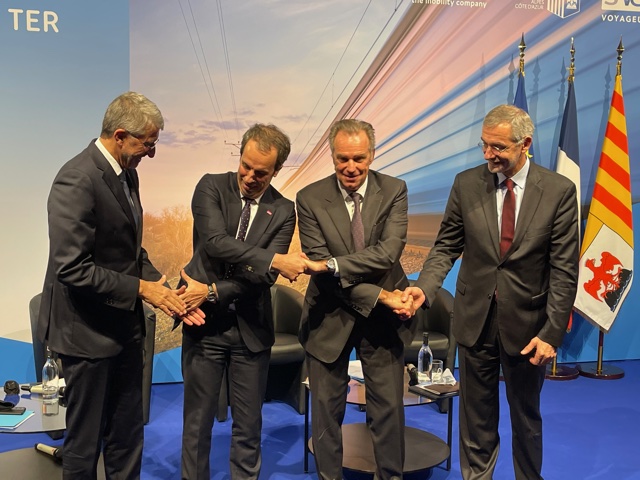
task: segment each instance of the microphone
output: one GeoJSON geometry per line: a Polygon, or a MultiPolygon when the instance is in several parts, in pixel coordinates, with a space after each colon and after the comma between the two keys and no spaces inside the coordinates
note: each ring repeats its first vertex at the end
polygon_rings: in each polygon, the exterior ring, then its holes
{"type": "Polygon", "coordinates": [[[418,379],[417,370],[414,364],[407,364],[406,368],[410,378],[409,383],[410,387],[419,384],[418,379]]]}
{"type": "Polygon", "coordinates": [[[56,463],[62,463],[62,452],[61,448],[55,447],[40,443],[35,443],[34,447],[36,450],[45,454],[51,456],[56,463]]]}

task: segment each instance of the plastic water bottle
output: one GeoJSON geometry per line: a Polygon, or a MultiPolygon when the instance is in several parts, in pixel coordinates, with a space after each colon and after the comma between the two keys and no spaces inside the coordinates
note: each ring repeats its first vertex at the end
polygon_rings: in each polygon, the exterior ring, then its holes
{"type": "Polygon", "coordinates": [[[44,404],[58,404],[59,375],[59,372],[57,364],[48,346],[47,347],[47,358],[42,371],[42,396],[44,404]]]}
{"type": "Polygon", "coordinates": [[[417,371],[419,384],[427,384],[431,383],[431,372],[433,357],[432,351],[429,346],[429,336],[428,332],[423,332],[423,343],[418,355],[418,364],[417,371]]]}

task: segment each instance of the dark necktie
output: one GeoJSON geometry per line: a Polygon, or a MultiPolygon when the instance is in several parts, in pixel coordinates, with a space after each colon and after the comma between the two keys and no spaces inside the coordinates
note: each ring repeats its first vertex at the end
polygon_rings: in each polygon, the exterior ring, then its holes
{"type": "Polygon", "coordinates": [[[500,251],[502,257],[503,257],[511,245],[513,240],[515,227],[515,209],[516,203],[514,189],[514,182],[508,178],[503,183],[507,190],[505,194],[502,211],[501,226],[500,251]]]}
{"type": "Polygon", "coordinates": [[[236,238],[241,241],[245,241],[245,240],[249,225],[251,210],[251,206],[254,200],[243,196],[242,199],[245,203],[241,213],[240,222],[238,233],[236,238]]]}
{"type": "Polygon", "coordinates": [[[134,219],[136,227],[138,226],[139,222],[139,213],[137,209],[133,200],[132,193],[130,188],[128,182],[125,169],[118,176],[123,186],[124,191],[130,205],[134,219]]]}
{"type": "Polygon", "coordinates": [[[360,204],[362,199],[362,195],[356,192],[352,192],[350,195],[354,202],[354,211],[351,223],[351,233],[354,244],[356,251],[361,250],[365,248],[364,235],[364,228],[362,220],[361,212],[361,208],[360,204]]]}

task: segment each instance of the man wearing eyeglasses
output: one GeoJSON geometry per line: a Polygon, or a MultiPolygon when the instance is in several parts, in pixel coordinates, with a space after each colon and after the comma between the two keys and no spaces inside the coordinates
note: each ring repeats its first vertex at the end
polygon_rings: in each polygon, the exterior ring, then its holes
{"type": "Polygon", "coordinates": [[[164,120],[157,106],[141,94],[128,92],[113,100],[104,116],[100,137],[62,167],[54,180],[47,203],[50,251],[39,316],[38,335],[61,359],[66,384],[65,397],[67,402],[66,429],[63,453],[63,479],[96,478],[96,466],[102,449],[107,478],[138,479],[140,475],[143,442],[142,375],[143,365],[142,344],[145,328],[142,300],[170,314],[185,315],[185,321],[201,324],[204,314],[198,310],[187,315],[186,303],[178,296],[184,291],[173,291],[165,286],[165,276],[153,267],[141,245],[142,231],[142,214],[136,169],[144,157],[153,158],[160,131],[164,126],[164,120]]]}
{"type": "Polygon", "coordinates": [[[460,173],[455,178],[438,236],[415,285],[404,291],[418,304],[430,304],[455,261],[462,256],[455,294],[453,333],[459,346],[460,388],[460,460],[463,479],[492,479],[498,454],[499,382],[501,366],[509,403],[512,429],[512,445],[515,479],[542,479],[542,423],[540,411],[540,394],[545,374],[545,365],[553,360],[565,332],[576,293],[578,272],[578,227],[576,189],[571,180],[529,161],[528,151],[532,143],[534,127],[528,114],[515,106],[501,105],[490,111],[484,119],[480,147],[487,163],[460,173]]]}

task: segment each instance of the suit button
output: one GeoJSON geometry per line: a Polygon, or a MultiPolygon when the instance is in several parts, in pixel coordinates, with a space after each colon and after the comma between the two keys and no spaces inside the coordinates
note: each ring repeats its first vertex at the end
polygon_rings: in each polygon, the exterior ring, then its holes
{"type": "Polygon", "coordinates": [[[490,294],[488,294],[487,297],[490,301],[492,299],[492,295],[490,294]]]}

